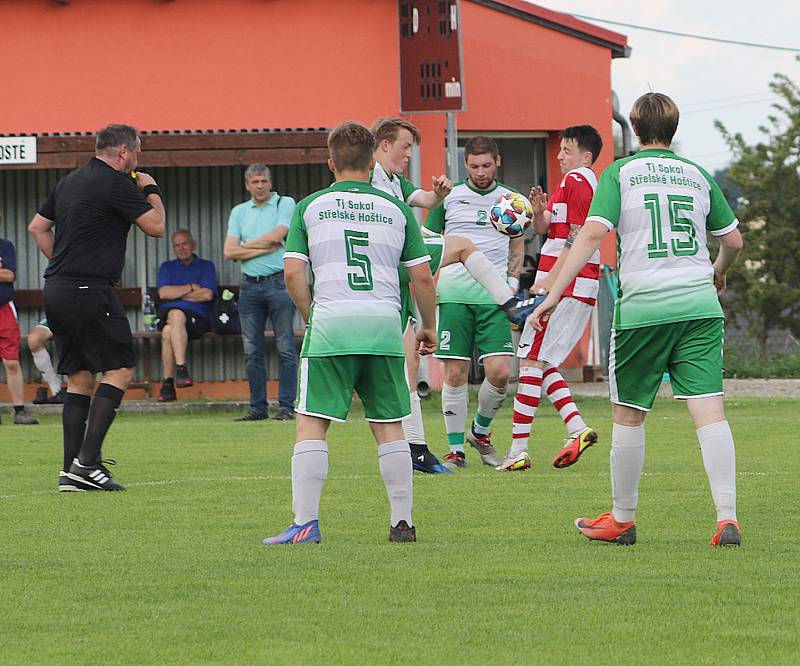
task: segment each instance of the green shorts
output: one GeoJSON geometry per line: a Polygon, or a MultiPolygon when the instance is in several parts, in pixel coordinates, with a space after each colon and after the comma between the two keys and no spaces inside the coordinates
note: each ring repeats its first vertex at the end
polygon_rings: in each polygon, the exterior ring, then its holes
{"type": "Polygon", "coordinates": [[[652,407],[665,371],[669,373],[675,398],[685,399],[721,395],[723,391],[723,350],[724,319],[714,318],[664,324],[612,332],[609,357],[609,377],[611,402],[647,411],[652,407]]]}
{"type": "MultiPolygon", "coordinates": [[[[401,308],[400,312],[402,329],[405,331],[409,321],[416,320],[416,314],[413,301],[410,290],[410,275],[407,268],[399,266],[400,286],[401,308]]],[[[432,274],[435,275],[439,270],[443,255],[444,247],[444,237],[440,235],[433,235],[429,236],[423,236],[423,240],[426,246],[428,253],[431,257],[429,264],[432,274]]]]}
{"type": "Polygon", "coordinates": [[[298,386],[295,408],[297,412],[330,420],[344,422],[348,415],[354,389],[364,405],[366,419],[370,421],[387,422],[398,421],[410,414],[410,398],[405,376],[403,357],[368,355],[343,355],[322,357],[301,357],[298,375],[298,386]]]}
{"type": "Polygon", "coordinates": [[[441,303],[438,307],[438,327],[439,345],[434,355],[436,358],[470,360],[476,345],[479,353],[479,359],[494,355],[514,355],[510,324],[504,313],[496,305],[482,304],[441,303]]]}

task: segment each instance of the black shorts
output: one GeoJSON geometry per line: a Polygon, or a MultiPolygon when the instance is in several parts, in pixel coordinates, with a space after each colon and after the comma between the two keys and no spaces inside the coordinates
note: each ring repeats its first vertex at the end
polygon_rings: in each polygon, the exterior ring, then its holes
{"type": "Polygon", "coordinates": [[[70,375],[85,369],[93,373],[133,367],[135,363],[134,345],[127,317],[113,287],[78,281],[62,281],[54,282],[47,280],[44,288],[45,310],[50,329],[54,335],[59,355],[58,373],[70,375]]]}
{"type": "Polygon", "coordinates": [[[161,331],[167,322],[167,317],[170,310],[179,310],[184,313],[186,320],[186,328],[189,340],[199,339],[210,330],[210,325],[206,320],[194,313],[178,308],[169,308],[169,310],[159,312],[159,320],[158,327],[161,331]]]}

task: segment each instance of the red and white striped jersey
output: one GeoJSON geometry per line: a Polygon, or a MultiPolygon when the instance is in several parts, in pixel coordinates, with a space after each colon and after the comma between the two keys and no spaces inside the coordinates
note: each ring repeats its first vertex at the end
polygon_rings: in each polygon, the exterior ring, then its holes
{"type": "MultiPolygon", "coordinates": [[[[548,237],[542,248],[540,260],[536,277],[537,282],[545,278],[556,262],[565,244],[571,224],[584,225],[597,184],[596,176],[590,168],[581,167],[566,173],[559,186],[550,198],[547,208],[552,214],[548,237]]],[[[598,285],[600,254],[596,251],[563,293],[563,297],[572,297],[591,305],[595,304],[598,291],[598,285]]]]}

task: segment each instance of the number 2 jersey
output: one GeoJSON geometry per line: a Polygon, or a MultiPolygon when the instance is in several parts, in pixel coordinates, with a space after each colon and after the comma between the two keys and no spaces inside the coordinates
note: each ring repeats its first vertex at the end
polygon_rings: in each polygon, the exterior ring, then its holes
{"type": "Polygon", "coordinates": [[[354,181],[342,181],[306,197],[297,205],[287,238],[285,258],[295,258],[310,262],[314,280],[311,313],[301,352],[302,357],[312,357],[361,354],[403,356],[398,265],[409,267],[424,263],[430,259],[411,209],[405,204],[366,183],[354,181]]]}
{"type": "Polygon", "coordinates": [[[614,329],[621,330],[673,322],[723,317],[722,311],[713,282],[713,270],[707,245],[707,232],[719,237],[737,228],[738,221],[717,184],[703,168],[667,149],[648,149],[617,161],[603,171],[587,220],[599,222],[617,231],[619,263],[619,289],[615,306],[614,329]]]}
{"type": "MultiPolygon", "coordinates": [[[[431,211],[425,222],[425,228],[436,233],[467,238],[488,258],[500,275],[506,275],[508,271],[509,247],[509,237],[497,231],[489,220],[489,212],[492,206],[501,195],[517,191],[498,182],[488,191],[475,190],[468,182],[460,182],[455,184],[451,192],[437,208],[431,211]]],[[[485,304],[496,306],[495,301],[486,289],[473,279],[462,263],[447,265],[440,270],[437,291],[439,303],[485,304]]]]}
{"type": "MultiPolygon", "coordinates": [[[[547,208],[551,213],[551,220],[547,239],[542,247],[535,282],[546,278],[564,248],[572,225],[584,225],[598,181],[593,171],[586,167],[580,167],[565,174],[560,184],[550,198],[547,208]]],[[[591,258],[565,290],[562,296],[575,298],[591,305],[595,304],[598,291],[598,284],[600,256],[599,251],[595,251],[591,258]]]]}

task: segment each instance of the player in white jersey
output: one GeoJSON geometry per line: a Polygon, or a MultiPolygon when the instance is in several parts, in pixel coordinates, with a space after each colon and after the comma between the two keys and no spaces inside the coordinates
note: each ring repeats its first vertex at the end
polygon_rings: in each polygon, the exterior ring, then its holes
{"type": "MultiPolygon", "coordinates": [[[[517,347],[517,355],[520,359],[519,380],[514,403],[512,445],[498,471],[524,470],[532,466],[527,445],[543,390],[558,411],[567,430],[567,438],[552,464],[559,469],[576,462],[585,449],[597,441],[597,433],[585,423],[572,397],[569,386],[559,371],[559,367],[584,334],[598,291],[599,251],[583,268],[579,277],[568,286],[556,312],[546,323],[545,331],[536,331],[530,323],[526,322],[517,347]]],[[[530,292],[539,295],[547,293],[588,213],[597,182],[592,168],[602,148],[602,139],[594,127],[587,125],[567,127],[562,131],[558,159],[564,177],[549,201],[540,186],[531,189],[531,200],[535,215],[533,226],[537,234],[549,234],[541,251],[536,278],[530,292]]]]}
{"type": "MultiPolygon", "coordinates": [[[[513,352],[510,325],[492,297],[472,276],[464,265],[454,264],[441,270],[437,289],[439,345],[435,355],[444,361],[444,383],[442,393],[442,407],[450,450],[444,461],[455,468],[467,464],[464,448],[465,422],[468,411],[468,373],[473,351],[476,345],[487,376],[478,393],[478,409],[467,435],[470,444],[477,449],[484,464],[496,466],[502,463],[491,443],[490,426],[505,397],[513,352]]],[[[500,274],[507,274],[510,288],[516,290],[524,253],[524,238],[510,239],[496,230],[490,223],[489,214],[491,207],[500,195],[514,191],[496,180],[496,173],[501,161],[496,142],[488,137],[479,136],[471,139],[465,146],[465,159],[468,175],[466,182],[457,184],[441,205],[429,214],[424,227],[445,236],[467,238],[482,252],[500,274]]]]}
{"type": "Polygon", "coordinates": [[[409,395],[404,375],[398,264],[407,267],[416,291],[422,323],[417,336],[419,353],[431,353],[436,347],[434,286],[427,252],[413,214],[407,205],[368,184],[375,137],[369,129],[355,122],[342,123],[327,138],[330,152],[329,166],[336,176],[335,184],[299,202],[287,237],[284,269],[288,292],[308,324],[301,351],[296,404],[296,441],[292,463],[293,523],[281,534],[264,540],[264,545],[318,543],[321,539],[318,522],[320,498],[328,466],[327,431],[331,421],[345,421],[354,390],[358,393],[378,447],[379,465],[391,506],[389,541],[416,541],[416,531],[412,521],[412,466],[409,445],[404,437],[401,421],[410,412],[409,395]],[[313,298],[307,275],[309,264],[314,274],[313,298]]]}
{"type": "Polygon", "coordinates": [[[616,229],[619,253],[619,285],[611,340],[609,378],[614,420],[611,453],[612,511],[595,519],[579,518],[574,524],[587,538],[632,545],[636,539],[635,513],[638,503],[638,486],[644,463],[646,413],[652,407],[664,370],[669,372],[675,398],[685,399],[695,428],[716,511],[716,531],[710,542],[713,546],[739,546],[740,532],[736,516],[735,448],[722,401],[722,356],[723,314],[717,294],[725,289],[726,274],[742,248],[737,220],[720,189],[706,170],[669,150],[680,116],[674,101],[662,93],[646,93],[635,102],[629,117],[640,142],[640,152],[613,164],[603,172],[588,217],[544,302],[530,316],[541,330],[541,317],[552,310],[566,287],[591,257],[609,230],[616,229]],[[719,251],[712,265],[707,244],[708,232],[719,240],[719,251]]]}
{"type": "MultiPolygon", "coordinates": [[[[371,175],[371,184],[412,206],[430,209],[438,207],[452,189],[452,181],[444,175],[432,178],[432,190],[425,191],[417,187],[403,176],[411,155],[411,148],[422,140],[419,130],[413,123],[400,117],[380,117],[373,123],[372,130],[376,137],[375,163],[371,175]]],[[[515,316],[516,300],[512,289],[487,258],[466,238],[455,236],[445,237],[428,232],[423,237],[432,258],[431,269],[434,275],[441,267],[455,263],[463,263],[472,277],[484,287],[510,318],[515,316]]],[[[411,402],[411,413],[403,422],[404,431],[410,443],[414,468],[427,473],[451,473],[427,447],[420,400],[416,390],[419,357],[415,349],[414,327],[407,325],[404,334],[407,376],[411,402]]],[[[408,273],[401,269],[401,298],[404,308],[400,311],[404,324],[414,319],[413,305],[408,283],[408,273]]]]}

